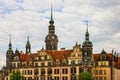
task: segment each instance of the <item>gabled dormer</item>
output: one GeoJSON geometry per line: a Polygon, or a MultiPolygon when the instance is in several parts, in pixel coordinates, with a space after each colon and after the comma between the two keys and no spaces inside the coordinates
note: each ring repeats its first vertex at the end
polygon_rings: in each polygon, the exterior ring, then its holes
{"type": "Polygon", "coordinates": [[[109,60],[109,58],[107,56],[107,52],[103,49],[100,54],[99,60],[103,60],[101,61],[105,60],[109,60]]]}

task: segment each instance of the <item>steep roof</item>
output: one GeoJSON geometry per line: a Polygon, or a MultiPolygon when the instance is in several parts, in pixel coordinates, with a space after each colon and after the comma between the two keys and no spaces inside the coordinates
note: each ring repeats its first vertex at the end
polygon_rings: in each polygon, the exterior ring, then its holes
{"type": "Polygon", "coordinates": [[[27,61],[25,62],[29,63],[30,59],[35,59],[33,58],[37,57],[38,54],[34,53],[32,54],[28,54],[20,53],[20,57],[21,61],[27,61]]]}
{"type": "MultiPolygon", "coordinates": [[[[93,58],[96,59],[98,59],[99,58],[101,54],[100,54],[96,53],[98,54],[93,54],[93,58]]],[[[114,54],[110,53],[105,54],[107,55],[107,57],[111,59],[113,56],[113,55],[114,54]]]]}
{"type": "Polygon", "coordinates": [[[47,53],[52,55],[54,58],[55,59],[59,59],[61,62],[62,59],[66,59],[73,50],[72,49],[70,50],[66,50],[54,51],[47,51],[47,53]]]}

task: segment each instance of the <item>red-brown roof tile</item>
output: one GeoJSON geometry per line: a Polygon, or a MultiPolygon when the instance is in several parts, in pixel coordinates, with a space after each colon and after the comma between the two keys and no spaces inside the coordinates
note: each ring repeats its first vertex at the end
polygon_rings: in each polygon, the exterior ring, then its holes
{"type": "Polygon", "coordinates": [[[93,57],[94,59],[98,59],[100,55],[101,54],[93,54],[93,57]]]}
{"type": "Polygon", "coordinates": [[[112,58],[113,56],[113,54],[112,53],[109,53],[108,52],[107,57],[112,58]]]}
{"type": "Polygon", "coordinates": [[[73,50],[63,50],[59,51],[47,51],[47,53],[52,55],[55,59],[59,59],[60,61],[65,58],[66,59],[73,50]]]}
{"type": "Polygon", "coordinates": [[[38,54],[26,54],[20,53],[20,57],[21,61],[26,61],[28,64],[31,58],[35,58],[38,54]]]}

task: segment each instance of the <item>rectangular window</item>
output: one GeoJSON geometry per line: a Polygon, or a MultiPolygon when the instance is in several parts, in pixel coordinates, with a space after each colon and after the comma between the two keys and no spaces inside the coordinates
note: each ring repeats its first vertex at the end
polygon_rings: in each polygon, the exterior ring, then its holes
{"type": "Polygon", "coordinates": [[[71,75],[70,80],[76,80],[76,76],[72,76],[71,75]]]}
{"type": "Polygon", "coordinates": [[[52,76],[49,76],[47,80],[52,80],[52,76]]]}
{"type": "Polygon", "coordinates": [[[51,62],[48,62],[48,66],[51,66],[51,62]]]}
{"type": "Polygon", "coordinates": [[[42,62],[41,65],[43,67],[46,65],[42,62]]]}
{"type": "Polygon", "coordinates": [[[103,80],[103,77],[101,76],[100,75],[99,80],[103,80]]]}
{"type": "MultiPolygon", "coordinates": [[[[54,74],[59,74],[59,69],[54,69],[54,74]]],[[[62,70],[62,72],[63,72],[63,71],[62,70]]]]}
{"type": "Polygon", "coordinates": [[[71,68],[71,72],[72,74],[76,73],[76,68],[74,67],[75,68],[71,68]]]}
{"type": "Polygon", "coordinates": [[[67,68],[63,68],[65,69],[62,69],[62,74],[67,74],[68,73],[68,69],[67,68]]]}
{"type": "Polygon", "coordinates": [[[67,76],[63,76],[62,79],[63,80],[68,80],[68,77],[67,76]]]}
{"type": "Polygon", "coordinates": [[[96,75],[98,75],[98,70],[96,70],[96,75]]]}
{"type": "Polygon", "coordinates": [[[106,75],[106,70],[104,70],[104,75],[106,75]]]}
{"type": "Polygon", "coordinates": [[[72,60],[71,63],[73,66],[75,64],[75,60],[72,60]]]}
{"type": "Polygon", "coordinates": [[[103,71],[101,70],[99,70],[99,75],[102,75],[103,73],[103,71]]]}
{"type": "Polygon", "coordinates": [[[98,80],[98,77],[95,77],[95,80],[98,80]]]}
{"type": "Polygon", "coordinates": [[[26,70],[23,70],[22,73],[24,75],[26,75],[26,70]]]}
{"type": "Polygon", "coordinates": [[[43,76],[39,77],[42,79],[39,80],[45,80],[45,77],[43,76]]]}
{"type": "Polygon", "coordinates": [[[106,77],[104,77],[104,80],[106,80],[106,77]]]}
{"type": "Polygon", "coordinates": [[[57,74],[59,74],[59,69],[57,69],[57,74]]]}
{"type": "Polygon", "coordinates": [[[32,70],[28,70],[28,75],[32,75],[32,70]]]}
{"type": "Polygon", "coordinates": [[[56,74],[56,69],[54,69],[54,74],[56,74]]]}
{"type": "Polygon", "coordinates": [[[34,80],[39,80],[38,77],[34,77],[34,80]]]}
{"type": "Polygon", "coordinates": [[[35,63],[35,67],[38,67],[38,63],[35,63]]]}
{"type": "Polygon", "coordinates": [[[32,80],[32,77],[28,77],[28,80],[32,80]]]}
{"type": "Polygon", "coordinates": [[[54,79],[55,80],[59,80],[59,76],[55,76],[54,79]]]}

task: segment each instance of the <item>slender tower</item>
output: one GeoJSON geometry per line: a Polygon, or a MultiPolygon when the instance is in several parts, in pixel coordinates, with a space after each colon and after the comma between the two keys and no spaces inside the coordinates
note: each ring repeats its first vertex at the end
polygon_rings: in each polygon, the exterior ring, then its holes
{"type": "Polygon", "coordinates": [[[45,39],[46,49],[47,50],[57,50],[58,44],[58,38],[56,34],[55,33],[55,28],[53,19],[52,6],[51,4],[51,18],[49,22],[50,25],[48,26],[49,30],[49,32],[45,39]]]}

